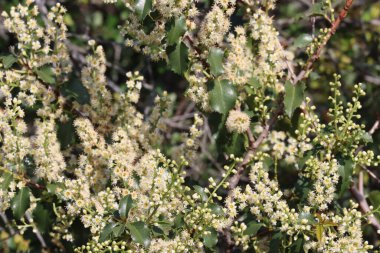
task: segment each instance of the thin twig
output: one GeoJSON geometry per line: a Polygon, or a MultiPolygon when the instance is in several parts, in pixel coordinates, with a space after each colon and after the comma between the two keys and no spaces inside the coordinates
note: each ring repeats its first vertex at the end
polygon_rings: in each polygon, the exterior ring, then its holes
{"type": "Polygon", "coordinates": [[[380,125],[380,119],[378,119],[371,128],[369,132],[369,134],[373,135],[375,132],[375,131],[379,129],[380,125]]]}
{"type": "MultiPolygon", "coordinates": [[[[312,38],[316,37],[315,36],[315,27],[316,17],[314,16],[311,17],[312,32],[312,38]]],[[[312,0],[312,6],[314,6],[315,2],[315,0],[312,0]]]]}
{"type": "Polygon", "coordinates": [[[380,184],[380,179],[370,170],[365,166],[360,167],[367,172],[369,176],[373,179],[378,183],[380,184]]]}
{"type": "Polygon", "coordinates": [[[6,213],[0,213],[0,216],[5,224],[6,225],[10,226],[9,227],[9,230],[12,235],[15,234],[15,230],[14,229],[10,223],[6,215],[4,214],[6,213]]]}
{"type": "MultiPolygon", "coordinates": [[[[43,248],[47,248],[47,245],[43,237],[36,227],[34,227],[33,231],[36,235],[37,239],[40,241],[41,245],[43,248]]],[[[30,214],[28,213],[25,214],[25,215],[28,221],[32,223],[32,218],[30,214]]]]}
{"type": "Polygon", "coordinates": [[[336,32],[336,31],[340,24],[344,19],[347,15],[348,11],[352,5],[353,1],[354,0],[346,0],[344,6],[339,15],[337,19],[333,22],[329,32],[324,39],[315,52],[308,60],[305,65],[304,69],[302,70],[294,81],[294,83],[297,83],[307,77],[307,76],[311,70],[313,65],[317,59],[319,59],[320,56],[323,49],[329,40],[336,32]]]}
{"type": "MultiPolygon", "coordinates": [[[[259,136],[250,146],[248,152],[244,155],[243,160],[238,166],[236,169],[237,172],[230,178],[229,183],[229,194],[231,197],[232,193],[232,190],[237,186],[244,171],[245,166],[251,161],[252,157],[256,152],[258,148],[261,144],[267,137],[269,134],[270,130],[277,120],[279,116],[283,113],[283,97],[281,94],[280,97],[277,102],[278,103],[278,107],[274,112],[270,119],[269,119],[265,125],[263,130],[259,136]]],[[[249,136],[253,135],[252,134],[249,129],[247,132],[248,136],[249,136]]]]}
{"type": "MultiPolygon", "coordinates": [[[[362,191],[361,193],[355,186],[352,186],[350,189],[352,194],[357,201],[361,210],[364,214],[367,214],[371,212],[371,210],[365,197],[362,191]]],[[[375,231],[380,230],[380,224],[379,222],[373,214],[368,215],[368,219],[369,223],[377,230],[375,231]]]]}

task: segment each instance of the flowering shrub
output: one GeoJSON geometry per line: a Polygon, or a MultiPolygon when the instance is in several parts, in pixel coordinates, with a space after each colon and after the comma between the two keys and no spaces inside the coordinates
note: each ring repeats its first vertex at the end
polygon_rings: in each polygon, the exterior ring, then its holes
{"type": "Polygon", "coordinates": [[[376,234],[380,227],[377,217],[380,213],[379,192],[370,192],[370,204],[365,197],[363,175],[379,180],[369,168],[378,165],[380,158],[369,146],[378,127],[378,121],[368,132],[361,120],[361,97],[365,96],[365,85],[354,85],[350,95],[342,94],[341,77],[337,74],[331,75],[331,82],[322,85],[330,87],[330,96],[323,102],[330,104],[324,118],[307,92],[307,80],[323,50],[346,16],[354,1],[346,0],[337,16],[330,0],[318,3],[329,26],[310,39],[305,37],[304,55],[295,61],[295,52],[283,45],[274,24],[275,0],[230,0],[200,1],[142,0],[104,0],[103,7],[125,10],[124,23],[118,28],[126,46],[143,55],[149,63],[160,62],[164,64],[162,73],[173,72],[186,81],[186,103],[196,105],[181,112],[172,93],[161,90],[150,106],[142,107],[140,102],[151,95],[145,93],[149,86],[144,75],[135,68],[125,72],[126,84],[114,85],[107,69],[110,65],[106,58],[107,43],[84,36],[79,42],[67,27],[68,15],[63,4],[48,5],[43,1],[26,0],[2,12],[2,25],[15,40],[8,53],[0,58],[0,177],[1,251],[8,252],[214,252],[369,252],[378,246],[376,234]],[[369,229],[375,239],[363,236],[364,228],[369,229]]]}

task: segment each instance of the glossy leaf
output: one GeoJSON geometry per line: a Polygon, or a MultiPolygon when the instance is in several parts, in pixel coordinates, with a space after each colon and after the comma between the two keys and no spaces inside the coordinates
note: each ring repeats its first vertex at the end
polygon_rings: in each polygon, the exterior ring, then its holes
{"type": "Polygon", "coordinates": [[[52,68],[48,66],[45,66],[41,68],[36,70],[36,74],[38,75],[39,79],[40,79],[44,82],[50,84],[54,84],[55,82],[55,75],[52,68]]]}
{"type": "Polygon", "coordinates": [[[1,188],[2,190],[6,190],[9,186],[13,178],[12,174],[10,173],[4,172],[1,176],[3,180],[2,179],[1,188]]]}
{"type": "Polygon", "coordinates": [[[198,193],[200,195],[201,199],[203,202],[207,201],[208,197],[208,196],[204,190],[205,189],[200,186],[196,185],[194,186],[193,186],[196,193],[198,193]]]}
{"type": "Polygon", "coordinates": [[[215,111],[220,113],[223,114],[227,114],[229,111],[235,104],[237,97],[236,91],[233,85],[226,80],[215,80],[213,89],[210,92],[210,100],[211,106],[215,111]]]}
{"type": "Polygon", "coordinates": [[[103,242],[107,240],[111,239],[111,238],[113,231],[113,229],[118,225],[115,223],[110,223],[105,226],[100,234],[99,238],[99,242],[103,242]]]}
{"type": "Polygon", "coordinates": [[[342,196],[349,187],[351,183],[352,176],[354,167],[354,164],[352,160],[350,159],[348,159],[344,161],[344,165],[340,165],[338,171],[341,178],[340,190],[339,191],[339,196],[342,196]]]}
{"type": "MultiPolygon", "coordinates": [[[[375,208],[373,209],[378,209],[380,206],[380,192],[379,190],[375,190],[370,192],[368,197],[372,206],[375,208]]],[[[380,215],[379,214],[376,214],[376,215],[379,219],[380,215]]]]}
{"type": "Polygon", "coordinates": [[[260,229],[264,224],[255,222],[256,221],[252,221],[248,223],[247,228],[244,232],[245,235],[251,236],[255,236],[260,229]]]}
{"type": "Polygon", "coordinates": [[[41,233],[46,233],[51,222],[49,211],[42,206],[43,205],[38,204],[36,208],[34,209],[33,214],[33,219],[38,229],[41,233]]]}
{"type": "Polygon", "coordinates": [[[176,46],[174,51],[169,54],[169,61],[171,68],[171,70],[178,74],[182,74],[183,73],[187,70],[188,66],[188,49],[186,45],[182,42],[179,42],[176,46]]]}
{"type": "Polygon", "coordinates": [[[120,225],[116,225],[115,228],[114,226],[112,230],[113,234],[115,237],[119,237],[124,233],[125,229],[125,225],[123,224],[118,224],[120,225]]]}
{"type": "Polygon", "coordinates": [[[224,72],[223,68],[223,64],[224,52],[222,49],[218,48],[212,48],[209,53],[207,61],[210,66],[210,72],[215,76],[222,74],[224,72]]]}
{"type": "Polygon", "coordinates": [[[119,213],[121,218],[124,219],[128,217],[128,214],[131,208],[134,207],[135,204],[131,196],[129,195],[120,200],[119,205],[119,213]]]}
{"type": "Polygon", "coordinates": [[[309,10],[307,15],[310,16],[323,16],[325,15],[325,11],[326,9],[323,2],[316,2],[318,3],[314,3],[309,10]]]}
{"type": "Polygon", "coordinates": [[[285,84],[285,95],[284,99],[285,109],[286,114],[291,118],[296,108],[298,108],[301,104],[304,98],[304,91],[305,87],[304,83],[301,83],[294,85],[289,81],[288,80],[285,84]]]}
{"type": "Polygon", "coordinates": [[[216,230],[212,228],[207,230],[209,232],[208,234],[203,236],[203,242],[206,247],[210,249],[214,249],[218,241],[218,235],[216,230]]]}
{"type": "Polygon", "coordinates": [[[209,204],[210,209],[211,209],[213,214],[218,215],[224,215],[224,213],[223,209],[220,205],[213,203],[211,204],[209,204]]]}
{"type": "Polygon", "coordinates": [[[150,231],[146,224],[144,222],[140,221],[136,222],[135,222],[127,224],[127,227],[130,233],[131,237],[133,241],[142,245],[145,247],[148,247],[150,243],[151,240],[150,235],[150,231]]]}
{"type": "Polygon", "coordinates": [[[14,55],[10,54],[11,55],[3,56],[1,58],[2,62],[5,69],[9,69],[13,64],[17,62],[17,58],[14,55]]]}
{"type": "Polygon", "coordinates": [[[182,16],[177,19],[176,19],[174,24],[168,33],[167,39],[168,43],[168,45],[172,45],[178,42],[179,38],[186,33],[186,21],[184,16],[182,16]]]}
{"type": "Polygon", "coordinates": [[[136,0],[135,5],[135,7],[136,13],[140,20],[144,20],[145,18],[150,12],[152,8],[152,0],[136,0]]]}
{"type": "Polygon", "coordinates": [[[30,204],[30,192],[29,188],[25,187],[21,189],[14,198],[13,198],[11,207],[14,215],[17,219],[21,219],[24,215],[26,210],[29,208],[30,204]]]}
{"type": "Polygon", "coordinates": [[[299,48],[303,48],[307,46],[311,43],[313,39],[311,35],[309,34],[301,34],[301,35],[297,37],[297,38],[294,42],[294,46],[299,48]]]}
{"type": "MultiPolygon", "coordinates": [[[[251,77],[248,83],[249,83],[249,84],[252,88],[257,89],[261,87],[261,83],[259,79],[256,77],[251,77]]],[[[249,94],[251,94],[254,92],[250,91],[249,94]]]]}
{"type": "Polygon", "coordinates": [[[62,183],[50,183],[46,185],[47,192],[51,194],[56,194],[57,192],[58,191],[64,188],[64,184],[62,183]]]}
{"type": "Polygon", "coordinates": [[[229,154],[233,154],[237,156],[239,156],[243,155],[244,151],[244,147],[245,135],[240,134],[236,133],[233,133],[231,136],[228,140],[227,144],[225,147],[225,152],[229,154]]]}
{"type": "Polygon", "coordinates": [[[269,253],[276,253],[281,252],[280,250],[282,246],[283,233],[279,232],[273,235],[269,244],[269,253]]]}

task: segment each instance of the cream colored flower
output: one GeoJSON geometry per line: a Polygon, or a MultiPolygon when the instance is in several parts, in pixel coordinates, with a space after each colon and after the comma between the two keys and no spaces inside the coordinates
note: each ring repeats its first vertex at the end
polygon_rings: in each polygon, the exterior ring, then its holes
{"type": "Polygon", "coordinates": [[[248,129],[250,125],[250,120],[249,116],[245,113],[240,111],[235,110],[231,110],[229,113],[226,123],[227,130],[230,132],[233,132],[242,133],[248,130],[248,129]]]}

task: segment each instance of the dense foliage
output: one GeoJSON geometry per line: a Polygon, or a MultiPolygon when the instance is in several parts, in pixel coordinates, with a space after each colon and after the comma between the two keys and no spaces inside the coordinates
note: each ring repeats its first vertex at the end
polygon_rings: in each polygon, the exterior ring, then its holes
{"type": "Polygon", "coordinates": [[[0,2],[0,185],[0,252],[345,252],[373,252],[379,249],[380,219],[379,162],[379,96],[380,4],[375,1],[331,0],[313,1],[237,0],[116,0],[70,1],[27,0],[0,2]]]}

